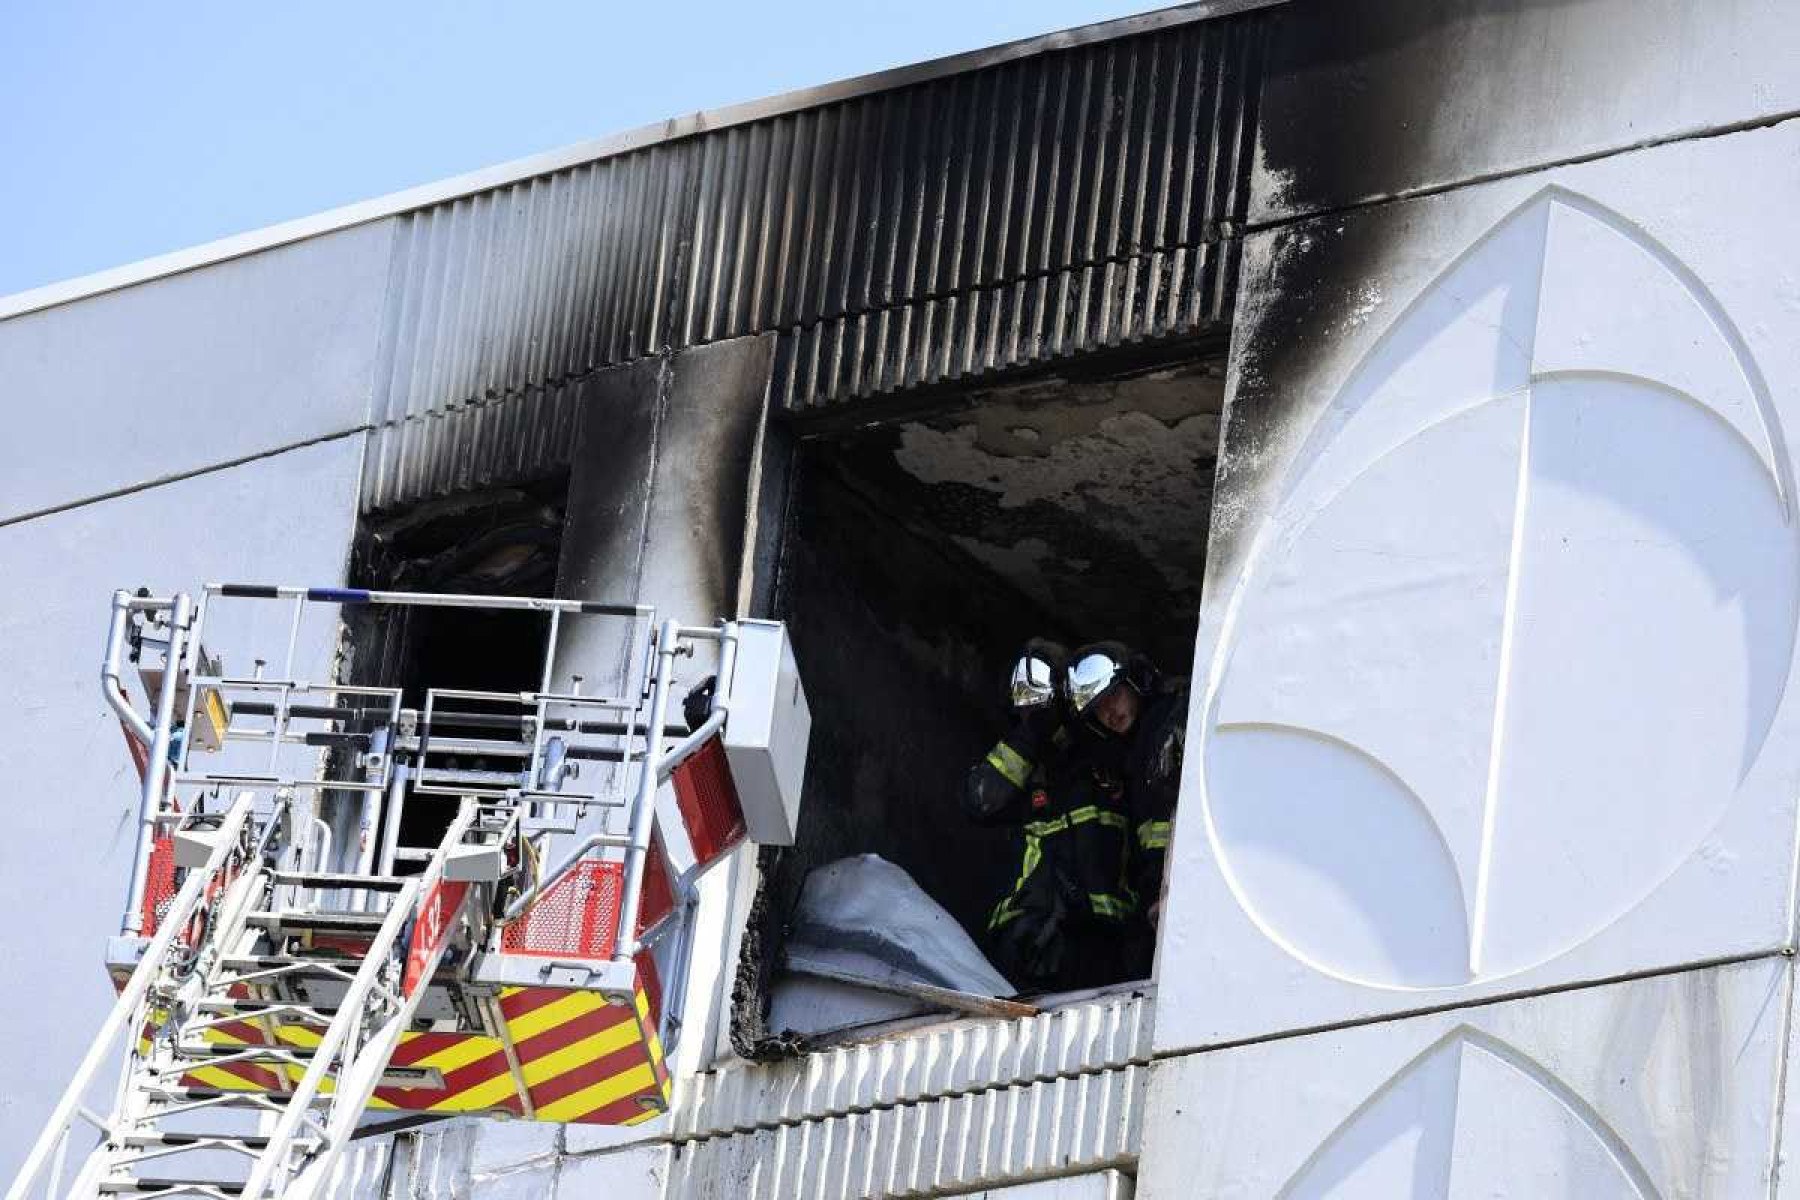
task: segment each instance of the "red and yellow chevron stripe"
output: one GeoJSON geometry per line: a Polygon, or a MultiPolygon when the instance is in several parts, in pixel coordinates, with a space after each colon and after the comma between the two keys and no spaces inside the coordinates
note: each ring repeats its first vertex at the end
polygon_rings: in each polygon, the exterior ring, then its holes
{"type": "MultiPolygon", "coordinates": [[[[640,967],[633,1005],[609,1003],[602,993],[535,987],[503,988],[498,1000],[505,1038],[462,1032],[416,1032],[404,1034],[389,1066],[431,1069],[443,1086],[377,1088],[371,1108],[452,1113],[494,1112],[548,1122],[618,1125],[636,1124],[667,1110],[671,1084],[657,1030],[659,1006],[654,970],[646,963],[640,967]]],[[[187,1086],[234,1091],[280,1092],[290,1089],[303,1073],[298,1066],[244,1062],[197,1068],[182,1079],[187,1086]]],[[[221,1046],[273,1045],[303,1050],[319,1043],[323,1030],[308,1024],[238,1021],[208,1029],[207,1040],[221,1046]]],[[[155,1011],[139,1045],[147,1050],[149,1035],[167,1016],[155,1011]]]]}

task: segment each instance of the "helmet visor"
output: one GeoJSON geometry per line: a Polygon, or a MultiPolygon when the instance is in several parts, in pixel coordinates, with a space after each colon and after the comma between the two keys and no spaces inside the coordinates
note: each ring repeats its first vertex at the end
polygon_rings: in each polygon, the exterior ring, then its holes
{"type": "Polygon", "coordinates": [[[1084,713],[1106,692],[1124,677],[1124,665],[1107,653],[1091,652],[1083,655],[1070,665],[1067,674],[1067,685],[1070,704],[1077,713],[1084,713]]]}
{"type": "Polygon", "coordinates": [[[1015,708],[1034,708],[1048,705],[1055,699],[1056,689],[1054,668],[1048,660],[1040,656],[1028,654],[1020,658],[1015,665],[1010,682],[1010,701],[1015,708]]]}

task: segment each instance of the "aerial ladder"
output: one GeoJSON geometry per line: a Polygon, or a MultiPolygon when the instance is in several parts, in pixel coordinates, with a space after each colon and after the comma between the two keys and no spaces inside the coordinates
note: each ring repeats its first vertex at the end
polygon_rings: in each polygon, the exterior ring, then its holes
{"type": "Polygon", "coordinates": [[[115,593],[100,681],[141,769],[139,827],[121,930],[106,955],[119,997],[5,1197],[210,1197],[214,1200],[311,1200],[326,1193],[348,1145],[405,1113],[631,1125],[666,1111],[672,1091],[667,1058],[680,1034],[699,875],[743,841],[791,842],[811,719],[782,625],[758,620],[685,627],[643,606],[551,599],[213,583],[194,596],[115,593]],[[539,614],[545,650],[533,691],[424,690],[307,680],[300,665],[311,642],[335,640],[347,607],[386,613],[448,606],[539,614]],[[700,693],[696,725],[671,723],[678,659],[699,655],[717,683],[700,693]],[[273,634],[286,649],[233,676],[208,646],[216,630],[224,642],[273,634]],[[590,692],[571,667],[599,646],[621,666],[608,689],[590,692]],[[126,685],[127,662],[135,666],[149,703],[134,705],[126,685]],[[403,843],[409,814],[435,835],[422,845],[403,843]],[[567,649],[576,628],[588,653],[567,649]]]}

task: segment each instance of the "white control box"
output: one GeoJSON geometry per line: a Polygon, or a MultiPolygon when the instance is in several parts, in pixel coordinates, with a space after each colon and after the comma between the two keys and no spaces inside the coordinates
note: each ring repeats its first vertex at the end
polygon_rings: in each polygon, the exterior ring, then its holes
{"type": "Polygon", "coordinates": [[[737,622],[738,644],[728,699],[729,709],[722,740],[743,811],[748,839],[762,845],[791,845],[795,839],[811,722],[810,712],[784,625],[776,621],[745,620],[737,622]]]}

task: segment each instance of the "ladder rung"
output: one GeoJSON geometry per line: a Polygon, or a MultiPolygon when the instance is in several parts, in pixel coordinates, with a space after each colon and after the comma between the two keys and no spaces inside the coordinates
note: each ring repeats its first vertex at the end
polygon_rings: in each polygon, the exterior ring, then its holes
{"type": "MultiPolygon", "coordinates": [[[[186,1087],[176,1083],[161,1083],[145,1080],[135,1086],[144,1098],[154,1104],[174,1107],[205,1104],[211,1108],[271,1111],[271,1097],[286,1100],[278,1093],[272,1093],[186,1087]]],[[[330,1098],[327,1094],[314,1098],[314,1107],[325,1106],[330,1098]]]]}
{"type": "Polygon", "coordinates": [[[196,1002],[195,1011],[213,1016],[236,1016],[243,1020],[253,1020],[272,1014],[292,1013],[304,1020],[308,1016],[329,1017],[335,1014],[336,1008],[290,1001],[223,998],[207,998],[196,1002]]]}
{"type": "Polygon", "coordinates": [[[99,1181],[97,1189],[101,1194],[155,1196],[190,1194],[241,1195],[246,1185],[246,1180],[189,1180],[149,1177],[124,1177],[99,1181]]]}
{"type": "Polygon", "coordinates": [[[389,915],[385,913],[278,911],[252,912],[246,919],[248,924],[264,929],[344,933],[374,933],[380,930],[389,915]]]}
{"type": "Polygon", "coordinates": [[[308,888],[356,889],[370,891],[399,892],[404,886],[406,881],[400,878],[384,876],[362,876],[347,874],[312,872],[274,872],[273,877],[277,884],[296,885],[308,888]]]}
{"type": "MultiPolygon", "coordinates": [[[[235,975],[243,975],[281,970],[290,975],[312,975],[340,978],[342,972],[354,968],[363,961],[360,956],[345,954],[316,954],[305,956],[271,955],[230,956],[221,960],[220,969],[235,975]]],[[[254,981],[262,984],[268,980],[254,981]]]]}
{"type": "MultiPolygon", "coordinates": [[[[267,1045],[262,1042],[177,1042],[174,1051],[183,1058],[240,1058],[247,1061],[263,1058],[278,1058],[282,1060],[310,1061],[313,1054],[313,1047],[284,1042],[267,1045]]],[[[182,1070],[187,1069],[187,1065],[182,1065],[182,1070]]]]}
{"type": "MultiPolygon", "coordinates": [[[[227,1142],[245,1150],[259,1150],[267,1148],[271,1139],[260,1135],[215,1134],[188,1132],[154,1131],[156,1132],[126,1134],[119,1140],[122,1145],[130,1147],[185,1147],[216,1142],[227,1142]]],[[[311,1146],[311,1142],[297,1141],[293,1144],[311,1146]]]]}

